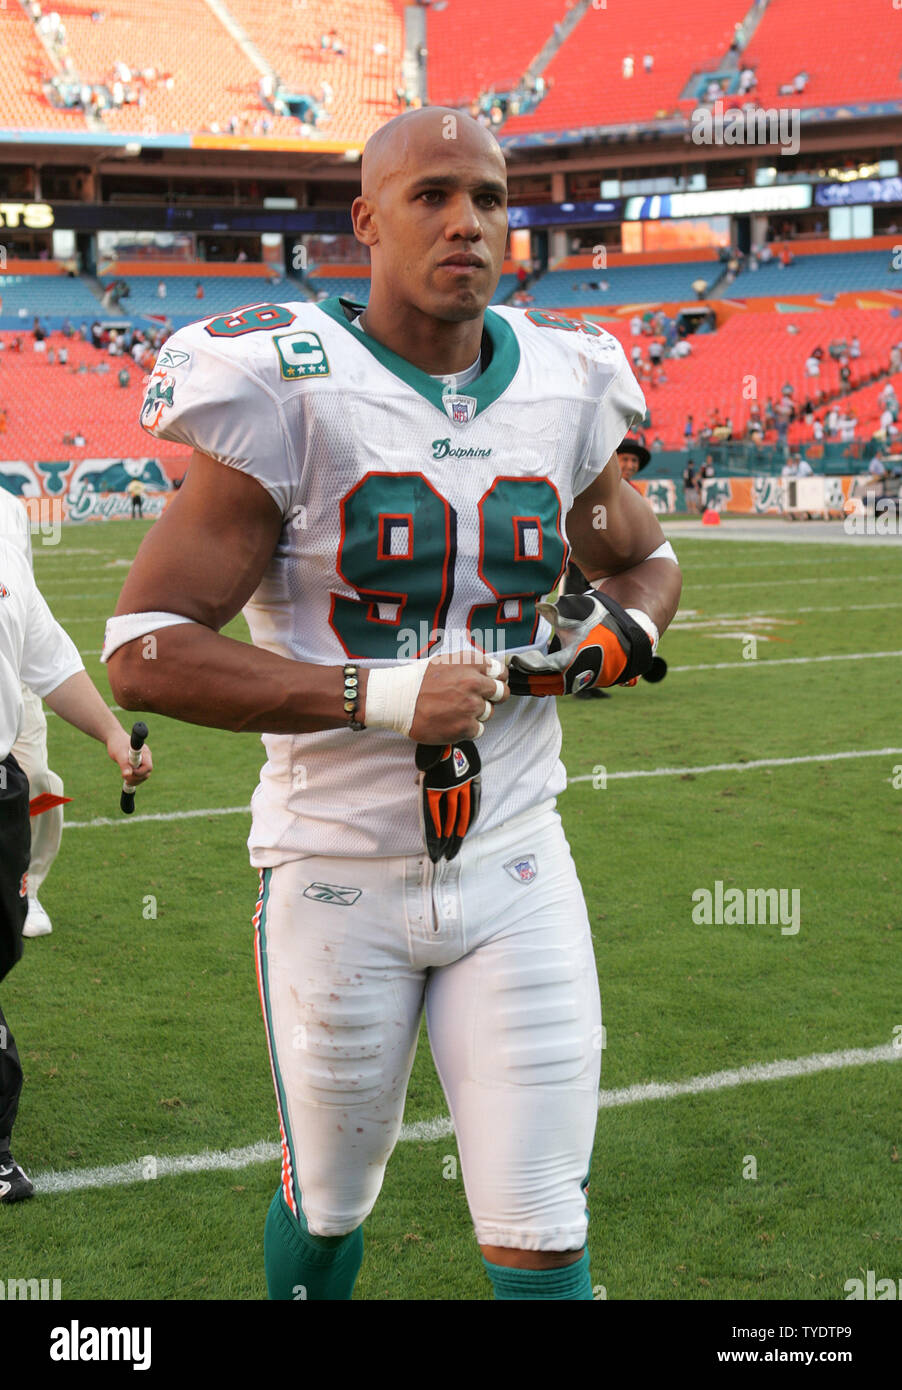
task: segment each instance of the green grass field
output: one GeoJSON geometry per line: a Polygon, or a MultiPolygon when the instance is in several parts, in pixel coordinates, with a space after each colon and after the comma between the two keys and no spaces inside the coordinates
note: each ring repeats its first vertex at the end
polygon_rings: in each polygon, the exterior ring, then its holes
{"type": "MultiPolygon", "coordinates": [[[[902,1276],[902,1051],[890,1050],[902,1022],[902,920],[897,879],[902,791],[892,785],[902,752],[828,760],[829,755],[902,747],[895,706],[902,695],[898,550],[889,546],[725,541],[704,536],[676,542],[686,578],[681,621],[662,640],[669,678],[594,702],[561,702],[565,763],[574,782],[559,803],[589,902],[607,1031],[601,1083],[606,1092],[855,1049],[888,1049],[878,1061],[656,1099],[628,1096],[600,1111],[590,1189],[592,1277],[610,1299],[842,1299],[846,1279],[902,1276]],[[800,928],[693,922],[693,891],[725,887],[799,889],[800,928]],[[808,757],[787,765],[638,777],[614,774],[808,757]],[[832,654],[837,661],[772,664],[832,654]]],[[[25,957],[1,989],[27,1074],[13,1151],[40,1186],[54,1172],[66,1181],[0,1213],[0,1275],[61,1278],[64,1299],[263,1299],[262,1224],[279,1173],[276,1160],[123,1183],[73,1189],[79,1171],[275,1142],[276,1113],[254,977],[251,920],[258,882],[245,853],[248,816],[213,811],[248,806],[263,754],[257,737],[198,729],[154,716],[149,721],[156,768],[131,821],[119,816],[117,776],[101,748],[51,716],[50,758],[72,797],[61,853],[41,895],[55,925],[52,936],[27,943],[25,957]]],[[[450,1138],[399,1143],[366,1233],[366,1254],[355,1297],[368,1300],[489,1298],[450,1138]]],[[[58,547],[36,545],[36,578],[102,691],[112,699],[98,656],[104,626],[146,523],[70,525],[58,547]]],[[[447,1114],[424,1034],[408,1092],[407,1125],[447,1114]]]]}

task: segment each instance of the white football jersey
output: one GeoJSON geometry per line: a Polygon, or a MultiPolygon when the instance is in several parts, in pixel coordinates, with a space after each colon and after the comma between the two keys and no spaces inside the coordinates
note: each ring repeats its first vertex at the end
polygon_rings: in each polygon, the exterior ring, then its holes
{"type": "MultiPolygon", "coordinates": [[[[284,530],[260,585],[244,610],[255,645],[290,659],[324,665],[385,666],[474,644],[500,658],[547,641],[551,631],[534,606],[557,585],[568,556],[565,520],[574,498],[597,477],[627,432],[645,415],[645,401],[618,342],[604,331],[537,310],[495,308],[485,311],[484,371],[461,391],[430,376],[367,335],[352,322],[362,307],[337,298],[322,302],[257,305],[190,325],[172,336],[159,354],[142,407],[142,423],[153,436],[187,444],[258,479],[280,508],[284,530]]],[[[339,729],[311,734],[264,734],[267,761],[252,802],[251,863],[264,868],[308,855],[386,856],[418,853],[423,847],[413,741],[389,731],[339,729]]],[[[477,745],[482,761],[482,804],[475,830],[487,830],[560,792],[566,785],[554,699],[513,698],[496,709],[477,745]]]]}

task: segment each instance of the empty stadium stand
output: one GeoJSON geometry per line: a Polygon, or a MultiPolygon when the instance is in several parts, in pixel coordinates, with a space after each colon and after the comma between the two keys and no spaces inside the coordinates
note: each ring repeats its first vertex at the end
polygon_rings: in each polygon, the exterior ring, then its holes
{"type": "MultiPolygon", "coordinates": [[[[678,22],[670,0],[647,0],[641,6],[612,3],[604,8],[589,7],[543,73],[551,89],[535,111],[504,123],[504,135],[638,122],[675,112],[692,73],[716,68],[733,41],[735,25],[745,17],[750,0],[697,0],[680,8],[678,22]],[[630,55],[634,61],[633,77],[623,77],[623,60],[630,55]],[[647,53],[654,60],[651,73],[644,72],[643,59],[647,53]]],[[[520,23],[506,8],[485,7],[481,23],[492,28],[500,54],[503,50],[505,22],[520,23]]],[[[798,10],[800,22],[806,11],[798,10]]]]}
{"type": "Polygon", "coordinates": [[[737,275],[733,285],[722,292],[733,297],[756,297],[804,294],[830,295],[855,290],[897,290],[902,294],[902,271],[891,270],[891,253],[887,251],[866,251],[838,254],[805,255],[797,252],[792,263],[784,269],[776,257],[756,271],[744,269],[737,275]]]}
{"type": "Polygon", "coordinates": [[[64,343],[69,353],[68,365],[48,361],[47,351],[36,353],[27,337],[20,353],[12,349],[14,334],[1,333],[4,348],[0,353],[0,408],[5,425],[0,434],[0,457],[7,459],[42,460],[117,457],[184,457],[188,451],[182,446],[154,440],[138,424],[145,373],[127,357],[111,357],[89,344],[54,334],[45,343],[57,352],[64,343]],[[64,440],[80,429],[86,442],[81,448],[64,440]],[[127,388],[118,385],[118,372],[125,365],[131,379],[127,388]],[[102,365],[109,370],[97,372],[102,365]]]}
{"type": "Polygon", "coordinates": [[[743,56],[743,62],[754,68],[758,80],[754,95],[762,105],[800,107],[876,101],[902,97],[902,65],[898,9],[882,0],[856,0],[851,7],[847,0],[819,0],[816,13],[796,0],[771,0],[743,56]],[[801,69],[810,76],[803,93],[780,97],[779,87],[791,83],[801,69]]]}
{"type": "Polygon", "coordinates": [[[87,126],[82,112],[57,111],[49,104],[44,93],[44,81],[54,74],[48,55],[38,39],[33,24],[16,1],[8,0],[0,15],[0,128],[7,130],[30,130],[42,128],[87,132],[87,126]]]}
{"type": "Polygon", "coordinates": [[[513,89],[553,33],[554,24],[562,20],[566,12],[565,0],[530,0],[529,5],[486,5],[483,0],[452,0],[443,10],[429,9],[427,31],[429,54],[429,101],[434,104],[464,105],[489,88],[501,93],[513,89]]]}
{"type": "Polygon", "coordinates": [[[722,267],[714,257],[709,261],[697,261],[660,265],[644,265],[633,267],[615,266],[600,270],[551,270],[528,287],[537,306],[562,308],[578,305],[618,305],[628,303],[656,303],[683,300],[694,301],[696,296],[691,287],[694,280],[703,279],[711,286],[720,276],[722,267]],[[609,284],[607,291],[596,288],[602,282],[609,284]]]}
{"type": "Polygon", "coordinates": [[[384,0],[367,0],[366,5],[353,0],[305,0],[303,7],[273,4],[271,0],[226,0],[227,7],[277,74],[283,87],[318,99],[324,81],[332,90],[331,99],[325,103],[325,118],[320,130],[331,139],[363,140],[400,109],[395,91],[400,82],[403,47],[402,9],[384,0]],[[341,56],[321,47],[320,37],[334,30],[345,51],[341,56]]]}

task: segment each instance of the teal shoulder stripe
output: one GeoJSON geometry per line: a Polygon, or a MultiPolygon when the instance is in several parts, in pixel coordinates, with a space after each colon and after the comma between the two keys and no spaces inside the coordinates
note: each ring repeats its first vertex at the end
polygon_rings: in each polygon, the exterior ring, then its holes
{"type": "MultiPolygon", "coordinates": [[[[368,335],[353,327],[345,315],[344,307],[360,312],[366,307],[335,295],[316,306],[348,332],[378,360],[385,368],[426,399],[445,415],[444,400],[446,389],[430,375],[368,335]]],[[[503,394],[515,376],[520,362],[520,347],[516,334],[508,321],[488,308],[484,315],[484,325],[492,344],[493,354],[489,367],[479,378],[460,391],[476,400],[475,415],[489,406],[503,394]]]]}

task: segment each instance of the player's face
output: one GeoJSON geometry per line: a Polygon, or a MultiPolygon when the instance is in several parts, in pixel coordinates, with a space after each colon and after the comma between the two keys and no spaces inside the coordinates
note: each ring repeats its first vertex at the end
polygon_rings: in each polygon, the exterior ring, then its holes
{"type": "Polygon", "coordinates": [[[456,321],[477,318],[489,303],[500,277],[507,237],[507,199],[505,166],[500,152],[489,144],[483,132],[460,119],[453,126],[444,118],[412,132],[402,151],[397,171],[387,178],[379,190],[373,215],[379,239],[373,247],[373,273],[397,303],[410,304],[434,318],[456,321]],[[454,134],[454,138],[442,138],[445,129],[454,134]]]}
{"type": "Polygon", "coordinates": [[[635,455],[621,452],[618,456],[621,472],[622,479],[630,480],[639,470],[639,458],[635,455]]]}

